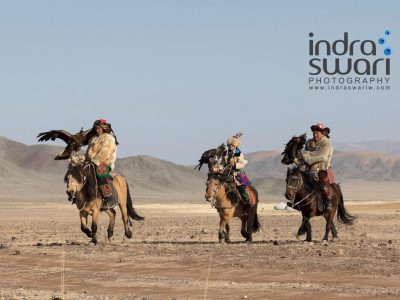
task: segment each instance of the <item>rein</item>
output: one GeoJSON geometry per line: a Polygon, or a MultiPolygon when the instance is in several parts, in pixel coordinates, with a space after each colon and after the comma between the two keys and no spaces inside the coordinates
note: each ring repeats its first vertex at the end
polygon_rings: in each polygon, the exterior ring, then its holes
{"type": "MultiPolygon", "coordinates": [[[[299,179],[297,184],[296,186],[292,186],[288,184],[287,187],[289,187],[295,191],[296,193],[302,188],[304,188],[304,183],[301,173],[300,176],[296,177],[299,179]]],[[[307,194],[307,195],[297,202],[294,202],[295,196],[293,200],[294,201],[290,201],[293,203],[293,207],[297,205],[299,205],[313,194],[315,193],[313,189],[311,192],[307,194]]],[[[311,199],[310,201],[305,204],[306,205],[310,204],[313,200],[311,199]]]]}

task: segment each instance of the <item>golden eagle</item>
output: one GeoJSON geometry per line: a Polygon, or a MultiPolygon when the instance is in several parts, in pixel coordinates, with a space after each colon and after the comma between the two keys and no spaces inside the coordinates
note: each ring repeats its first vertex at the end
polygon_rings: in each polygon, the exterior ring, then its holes
{"type": "Polygon", "coordinates": [[[75,134],[71,134],[64,130],[53,130],[45,132],[39,133],[37,137],[39,142],[51,140],[60,139],[64,141],[67,145],[62,153],[58,154],[55,158],[55,160],[62,160],[69,159],[73,152],[78,152],[82,146],[88,145],[90,139],[96,134],[96,128],[91,128],[85,131],[84,132],[82,127],[79,132],[75,134]]]}
{"type": "Polygon", "coordinates": [[[199,163],[194,169],[198,168],[199,172],[203,164],[207,163],[210,171],[211,169],[212,164],[225,154],[226,148],[225,149],[225,144],[221,144],[218,148],[208,150],[204,152],[199,160],[199,163]]]}

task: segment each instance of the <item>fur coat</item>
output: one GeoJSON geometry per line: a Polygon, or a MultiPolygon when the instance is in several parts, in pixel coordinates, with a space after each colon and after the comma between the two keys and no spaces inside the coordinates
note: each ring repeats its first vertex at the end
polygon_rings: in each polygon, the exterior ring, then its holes
{"type": "Polygon", "coordinates": [[[114,170],[114,166],[116,159],[116,152],[117,148],[114,136],[108,133],[104,133],[99,136],[92,137],[89,143],[86,154],[86,159],[92,162],[98,167],[101,163],[104,163],[109,166],[110,166],[111,170],[114,170]]]}
{"type": "Polygon", "coordinates": [[[318,173],[320,171],[326,171],[330,165],[331,160],[333,152],[333,149],[329,139],[324,135],[318,143],[312,139],[308,140],[306,144],[305,150],[307,150],[303,152],[303,158],[307,165],[311,166],[310,171],[318,173]]]}

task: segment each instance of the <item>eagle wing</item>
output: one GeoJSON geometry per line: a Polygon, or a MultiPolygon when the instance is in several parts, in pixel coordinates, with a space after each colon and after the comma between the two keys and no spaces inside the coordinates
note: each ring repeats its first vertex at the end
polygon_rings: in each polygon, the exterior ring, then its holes
{"type": "Polygon", "coordinates": [[[87,145],[88,145],[91,138],[96,135],[96,130],[95,128],[91,128],[89,129],[84,132],[83,133],[82,145],[86,146],[87,145]]]}
{"type": "Polygon", "coordinates": [[[43,132],[39,133],[37,137],[39,142],[51,140],[53,141],[56,139],[60,139],[64,141],[65,143],[69,144],[71,140],[73,137],[73,135],[68,132],[64,130],[50,130],[52,131],[43,132]]]}

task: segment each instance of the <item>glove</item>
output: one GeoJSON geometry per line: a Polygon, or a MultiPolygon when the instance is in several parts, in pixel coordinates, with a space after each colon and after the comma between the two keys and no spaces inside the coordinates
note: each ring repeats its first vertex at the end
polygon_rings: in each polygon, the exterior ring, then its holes
{"type": "Polygon", "coordinates": [[[107,172],[106,163],[104,162],[102,163],[98,166],[98,172],[101,173],[105,173],[107,172]]]}

